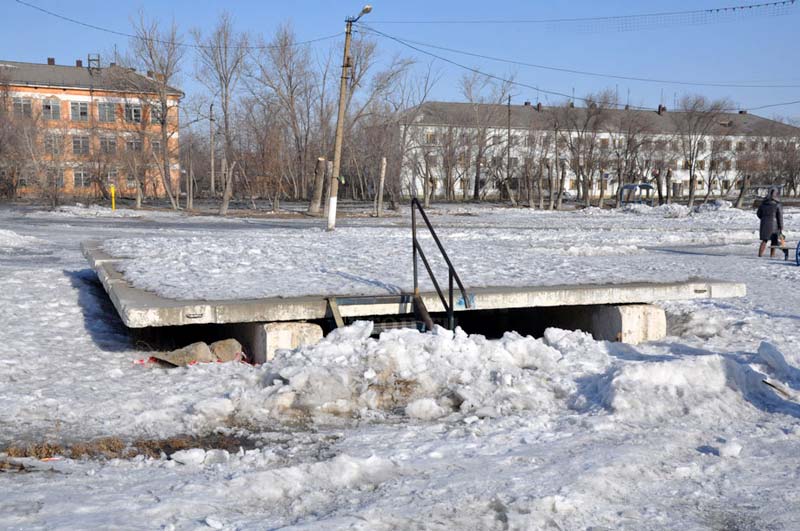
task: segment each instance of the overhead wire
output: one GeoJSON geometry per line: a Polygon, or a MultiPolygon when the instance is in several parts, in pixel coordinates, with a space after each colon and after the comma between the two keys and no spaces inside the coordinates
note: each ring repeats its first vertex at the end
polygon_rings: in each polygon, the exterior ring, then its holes
{"type": "Polygon", "coordinates": [[[781,14],[795,5],[796,0],[780,0],[753,4],[742,4],[712,8],[678,11],[671,11],[625,15],[540,19],[444,19],[372,20],[372,24],[456,25],[554,25],[577,24],[581,25],[594,24],[600,29],[603,24],[608,28],[624,31],[636,30],[646,26],[655,24],[664,25],[680,23],[689,24],[702,24],[739,16],[761,13],[769,15],[781,14]]]}
{"type": "MultiPolygon", "coordinates": [[[[120,31],[85,22],[51,11],[23,0],[14,0],[18,3],[56,18],[84,27],[103,32],[123,37],[162,44],[171,44],[171,42],[160,39],[154,39],[120,31]]],[[[298,46],[311,44],[340,37],[344,34],[342,32],[308,40],[291,43],[288,46],[298,46]]],[[[270,45],[248,45],[246,46],[232,46],[231,48],[239,49],[238,48],[255,50],[264,49],[277,49],[282,46],[270,45]]],[[[210,49],[214,46],[178,42],[177,45],[181,47],[200,49],[210,49]]]]}
{"type": "MultiPolygon", "coordinates": [[[[469,66],[420,48],[399,38],[385,33],[359,22],[358,27],[398,43],[416,51],[457,67],[497,81],[534,90],[550,95],[579,100],[590,104],[590,99],[579,97],[574,97],[562,92],[545,89],[483,71],[477,68],[469,66]]],[[[630,108],[634,108],[640,110],[648,110],[651,108],[641,106],[629,105],[630,108]]],[[[616,106],[622,106],[617,103],[616,106]]]]}
{"type": "Polygon", "coordinates": [[[405,38],[401,38],[406,42],[425,47],[491,61],[546,70],[590,76],[631,81],[676,85],[717,87],[728,88],[800,88],[800,84],[768,84],[754,83],[702,82],[680,81],[620,75],[587,71],[563,67],[550,66],[503,58],[432,44],[405,38]]]}
{"type": "MultiPolygon", "coordinates": [[[[484,76],[490,79],[529,89],[535,90],[542,93],[565,98],[569,100],[577,100],[587,103],[594,103],[593,101],[586,98],[571,95],[561,92],[532,85],[483,71],[477,68],[466,65],[421,48],[408,41],[381,31],[374,28],[363,23],[357,23],[358,28],[390,40],[423,54],[465,70],[484,76]]],[[[724,109],[727,111],[732,111],[741,110],[752,111],[775,107],[792,105],[800,103],[800,100],[743,108],[738,108],[724,109]]],[[[630,108],[638,110],[650,110],[653,108],[642,106],[629,104],[625,104],[625,108],[630,108]]],[[[623,107],[623,104],[615,102],[614,107],[623,107]]]]}

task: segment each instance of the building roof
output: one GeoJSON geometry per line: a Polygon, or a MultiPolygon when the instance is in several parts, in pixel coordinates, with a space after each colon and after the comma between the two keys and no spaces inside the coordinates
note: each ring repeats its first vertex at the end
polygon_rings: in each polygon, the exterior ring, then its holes
{"type": "MultiPolygon", "coordinates": [[[[103,68],[89,68],[85,66],[71,66],[42,64],[0,60],[0,83],[19,86],[71,88],[100,90],[116,92],[139,92],[156,93],[157,82],[153,79],[137,73],[131,69],[114,65],[103,68]]],[[[184,94],[174,87],[168,87],[168,94],[180,97],[184,94]]]]}
{"type": "MultiPolygon", "coordinates": [[[[419,125],[468,127],[485,126],[501,129],[508,126],[508,109],[507,105],[449,102],[427,102],[409,111],[403,123],[419,125]]],[[[800,137],[800,128],[751,114],[750,113],[720,113],[709,134],[716,136],[787,136],[800,137]]],[[[589,109],[583,107],[543,107],[539,110],[536,105],[511,105],[511,126],[515,129],[552,130],[556,122],[581,123],[589,109]]],[[[655,110],[605,109],[608,120],[604,130],[623,131],[627,129],[626,122],[630,120],[640,121],[642,131],[652,134],[673,134],[677,132],[680,119],[686,113],[665,111],[660,114],[655,110]]],[[[562,129],[569,126],[565,124],[562,129]]]]}

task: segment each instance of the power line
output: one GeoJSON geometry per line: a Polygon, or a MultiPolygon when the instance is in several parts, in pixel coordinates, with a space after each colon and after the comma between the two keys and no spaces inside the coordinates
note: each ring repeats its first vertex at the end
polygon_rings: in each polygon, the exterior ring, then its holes
{"type": "MultiPolygon", "coordinates": [[[[595,103],[586,98],[577,97],[561,92],[556,91],[543,88],[493,74],[485,72],[476,68],[468,66],[426,50],[420,48],[402,39],[385,33],[359,22],[358,26],[375,34],[396,42],[411,49],[457,67],[495,80],[547,94],[566,98],[569,100],[579,100],[585,103],[595,103]]],[[[783,102],[747,108],[740,108],[722,109],[727,112],[741,110],[753,111],[776,107],[800,104],[800,100],[783,102]]],[[[638,110],[652,110],[652,107],[648,107],[628,104],[625,107],[638,110]]],[[[622,107],[622,104],[615,102],[614,107],[622,107]]]]}
{"type": "MultiPolygon", "coordinates": [[[[664,84],[707,87],[740,88],[800,88],[800,84],[752,84],[736,83],[679,81],[601,73],[561,67],[557,67],[531,63],[517,60],[501,58],[442,46],[404,38],[403,41],[425,47],[472,57],[515,65],[553,71],[598,77],[632,81],[664,84]]],[[[370,30],[368,26],[361,24],[365,29],[370,30]]]]}
{"type": "Polygon", "coordinates": [[[414,20],[372,20],[371,24],[458,25],[490,24],[503,25],[543,25],[558,26],[571,25],[578,28],[617,31],[629,31],[651,27],[661,27],[678,24],[694,25],[725,21],[746,15],[760,14],[767,15],[777,15],[785,13],[794,5],[796,0],[782,0],[755,4],[746,4],[704,9],[680,11],[672,11],[630,15],[543,19],[466,19],[414,20]]]}
{"type": "MultiPolygon", "coordinates": [[[[123,37],[164,44],[172,44],[168,41],[157,39],[149,39],[136,34],[132,34],[88,23],[53,12],[36,5],[27,2],[23,0],[14,0],[18,3],[56,18],[78,25],[95,30],[123,37]]],[[[336,38],[341,36],[344,32],[340,32],[335,34],[299,42],[289,44],[289,46],[298,46],[305,45],[336,38]]],[[[269,45],[253,45],[238,47],[234,46],[230,48],[258,49],[277,49],[281,46],[269,45]]],[[[210,49],[214,46],[178,42],[177,45],[182,47],[198,49],[210,49]]]]}
{"type": "MultiPolygon", "coordinates": [[[[566,98],[573,99],[570,95],[561,92],[545,89],[485,72],[473,67],[468,66],[420,48],[403,40],[370,27],[363,24],[358,24],[358,26],[383,37],[394,41],[402,45],[421,53],[450,64],[459,68],[484,76],[488,78],[526,88],[547,94],[566,98]]],[[[631,105],[628,107],[640,110],[649,110],[649,107],[631,105]]],[[[591,103],[588,99],[579,97],[575,97],[573,98],[587,103],[591,103]]],[[[617,102],[614,106],[620,106],[617,102]]]]}

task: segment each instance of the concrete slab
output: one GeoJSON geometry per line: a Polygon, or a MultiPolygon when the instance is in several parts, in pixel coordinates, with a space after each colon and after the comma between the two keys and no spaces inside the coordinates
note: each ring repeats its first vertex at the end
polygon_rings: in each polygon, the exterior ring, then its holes
{"type": "MultiPolygon", "coordinates": [[[[91,241],[82,243],[82,252],[96,272],[124,323],[131,328],[155,327],[194,324],[299,321],[322,319],[328,316],[328,304],[326,298],[337,294],[304,297],[206,301],[168,299],[131,286],[114,266],[122,260],[110,256],[102,250],[102,242],[91,241]]],[[[572,306],[642,304],[679,300],[741,297],[746,295],[745,284],[698,279],[694,279],[686,282],[656,283],[635,283],[596,285],[492,287],[467,288],[473,310],[572,306]]],[[[360,317],[408,314],[413,312],[410,302],[399,302],[396,296],[386,298],[378,304],[339,304],[342,317],[360,317]]],[[[420,296],[430,312],[444,311],[436,292],[425,292],[420,296]]],[[[467,311],[463,299],[456,301],[456,312],[467,311]]],[[[340,293],[342,299],[346,300],[349,295],[340,293]]]]}

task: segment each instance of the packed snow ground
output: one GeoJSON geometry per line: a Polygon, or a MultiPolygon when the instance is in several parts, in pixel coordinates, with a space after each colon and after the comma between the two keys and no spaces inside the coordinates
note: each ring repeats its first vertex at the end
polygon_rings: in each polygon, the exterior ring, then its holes
{"type": "MultiPolygon", "coordinates": [[[[324,233],[318,220],[218,220],[160,213],[112,218],[102,209],[47,212],[0,208],[0,445],[47,440],[64,444],[112,435],[124,439],[221,432],[248,436],[257,443],[236,453],[202,447],[159,459],[26,461],[32,472],[0,474],[0,529],[259,529],[283,527],[305,529],[794,529],[800,520],[799,405],[760,383],[766,377],[800,390],[800,268],[780,260],[756,259],[756,216],[722,206],[691,214],[681,207],[556,213],[469,207],[435,209],[432,218],[467,285],[675,279],[697,276],[748,283],[746,299],[667,303],[670,335],[666,340],[636,347],[597,341],[583,333],[551,329],[540,339],[509,332],[496,341],[459,331],[392,331],[372,339],[370,322],[335,331],[316,346],[281,352],[273,362],[257,368],[237,363],[170,369],[133,363],[149,355],[132,344],[77,246],[85,238],[113,239],[108,248],[131,257],[125,271],[138,285],[176,296],[222,298],[253,288],[260,295],[325,291],[382,293],[407,287],[410,239],[407,215],[379,220],[343,220],[335,234],[324,233]]],[[[788,237],[800,235],[800,211],[786,212],[788,237]]]]}

